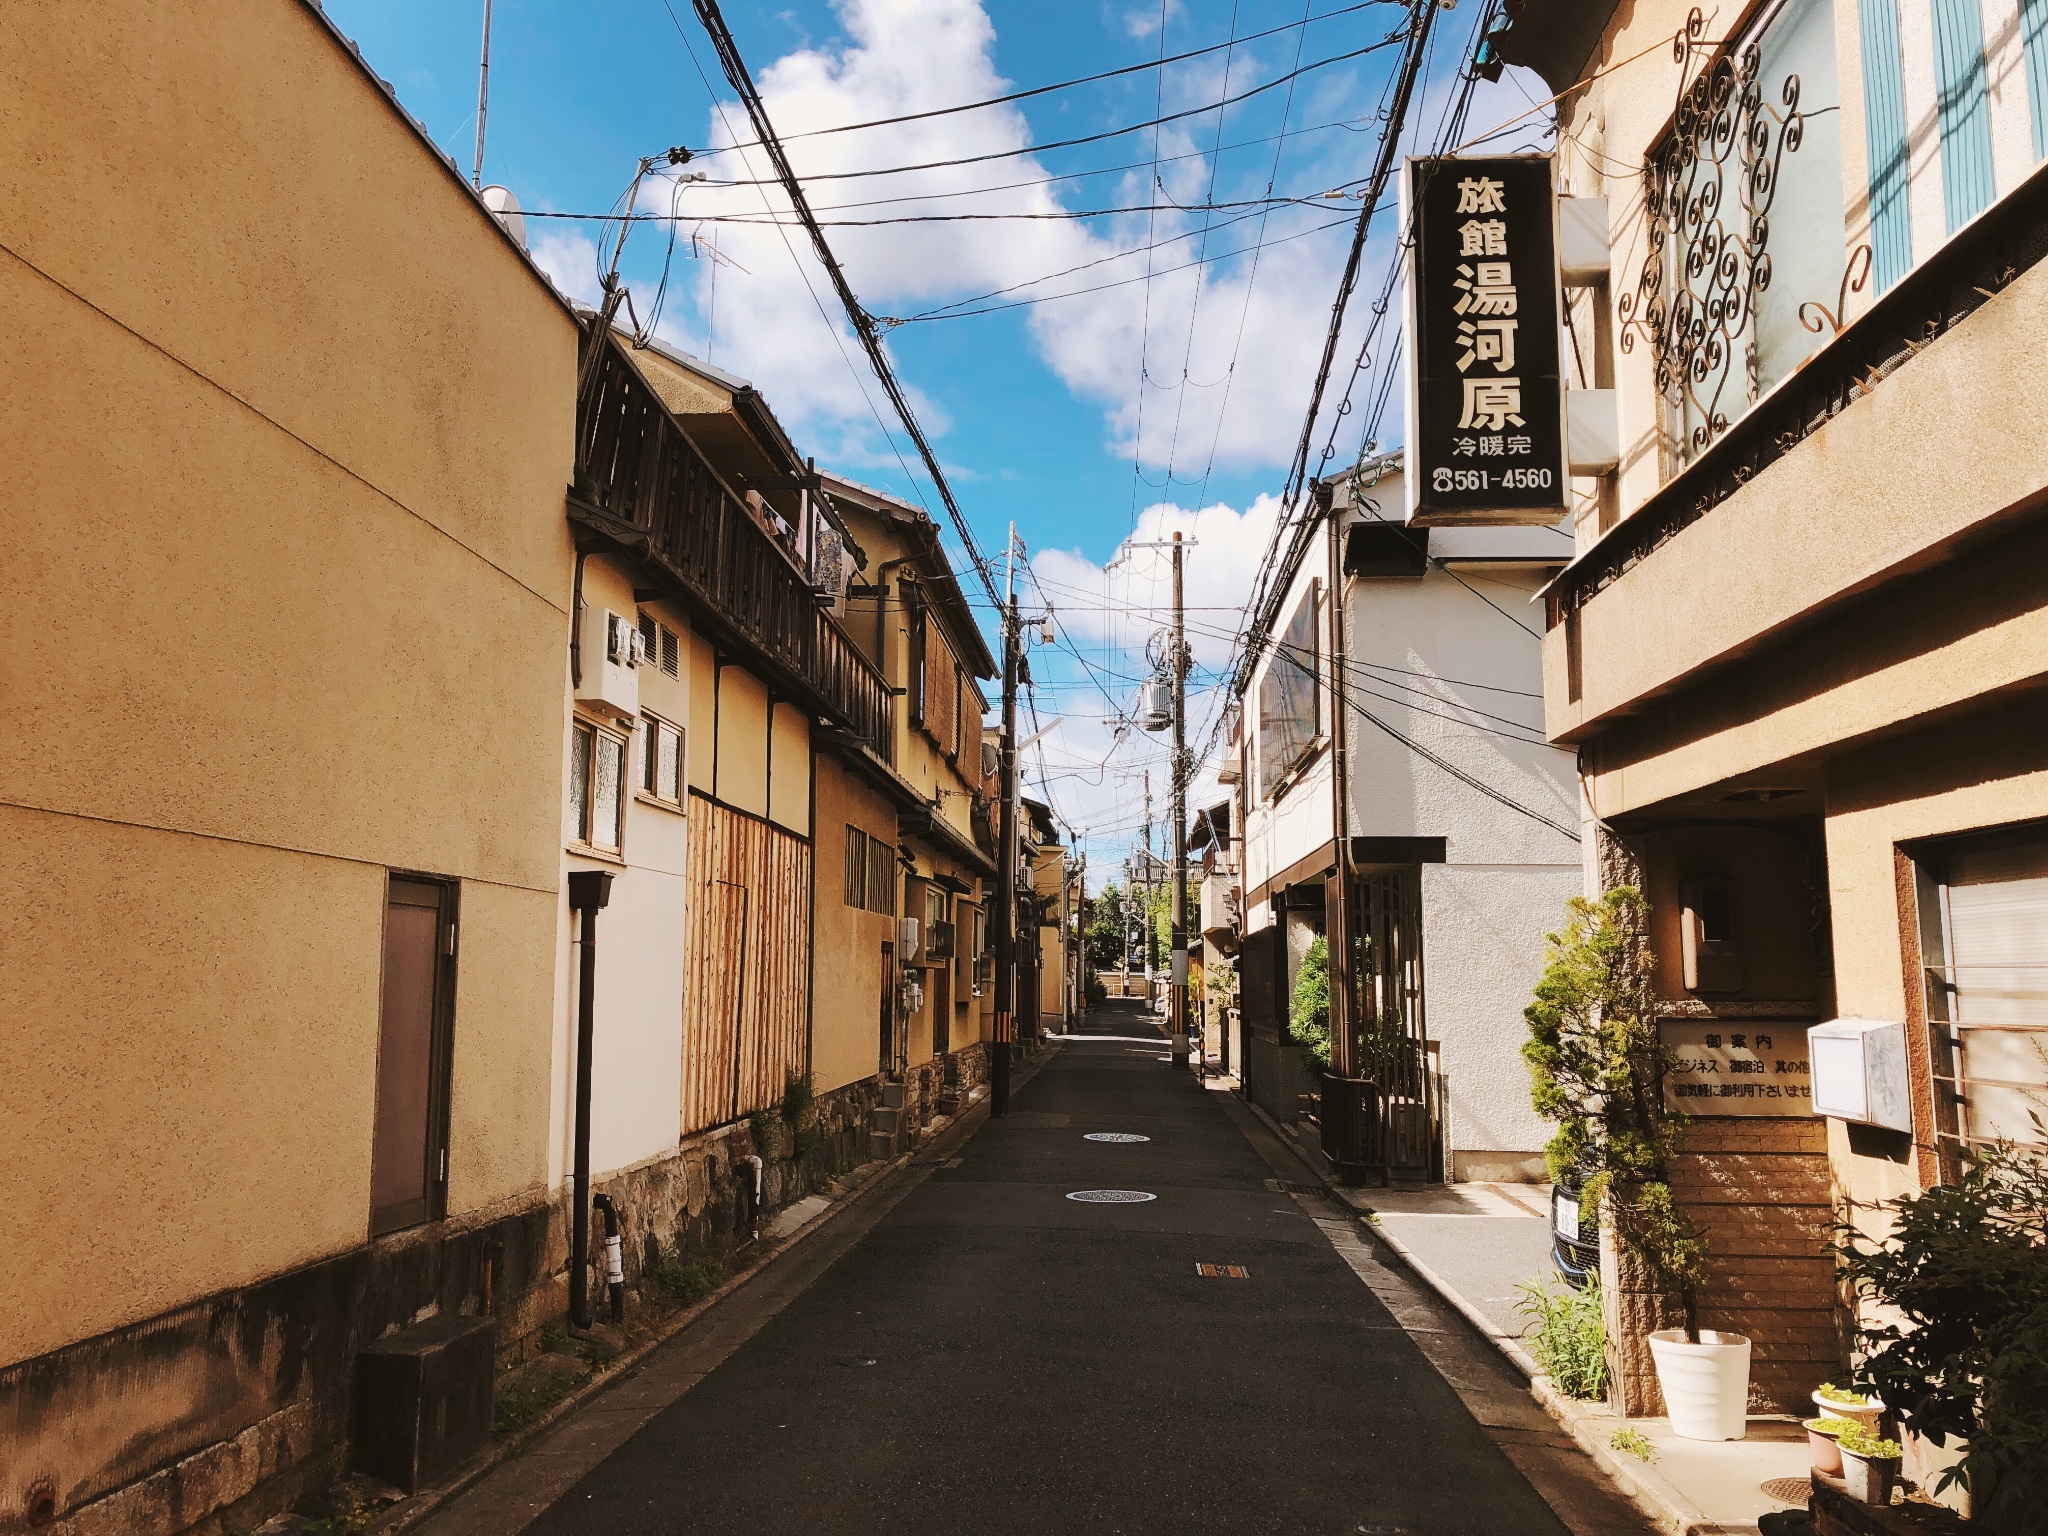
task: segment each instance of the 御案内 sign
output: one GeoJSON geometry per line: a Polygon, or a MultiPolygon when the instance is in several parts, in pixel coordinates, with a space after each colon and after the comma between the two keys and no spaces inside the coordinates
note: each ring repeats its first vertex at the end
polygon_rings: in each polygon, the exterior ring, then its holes
{"type": "Polygon", "coordinates": [[[1807,1024],[1797,1022],[1727,1019],[1706,1022],[1662,1020],[1658,1027],[1667,1056],[1663,1078],[1666,1108],[1696,1116],[1811,1116],[1812,1108],[1807,1024]]]}
{"type": "Polygon", "coordinates": [[[1404,227],[1414,233],[1407,259],[1406,373],[1408,518],[1419,525],[1550,524],[1565,514],[1567,494],[1554,161],[1539,155],[1483,158],[1410,159],[1403,180],[1404,227]]]}

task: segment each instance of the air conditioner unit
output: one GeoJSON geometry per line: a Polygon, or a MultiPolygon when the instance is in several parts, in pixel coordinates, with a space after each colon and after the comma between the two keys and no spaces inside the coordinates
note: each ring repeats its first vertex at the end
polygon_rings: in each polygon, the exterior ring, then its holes
{"type": "Polygon", "coordinates": [[[900,964],[908,966],[920,964],[923,958],[921,947],[921,924],[919,919],[906,917],[898,920],[897,957],[900,964]]]}
{"type": "Polygon", "coordinates": [[[584,609],[579,648],[581,679],[575,690],[576,701],[586,706],[631,721],[639,712],[637,669],[644,655],[644,643],[635,619],[591,604],[584,609]]]}

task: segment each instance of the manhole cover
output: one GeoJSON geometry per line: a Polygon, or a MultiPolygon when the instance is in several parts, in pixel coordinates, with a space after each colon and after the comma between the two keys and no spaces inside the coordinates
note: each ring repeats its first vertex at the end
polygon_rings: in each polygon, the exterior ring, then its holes
{"type": "Polygon", "coordinates": [[[1093,1142],[1117,1144],[1133,1144],[1150,1142],[1150,1137],[1131,1133],[1107,1132],[1085,1133],[1084,1138],[1093,1142]]]}
{"type": "Polygon", "coordinates": [[[1158,1198],[1154,1193],[1120,1189],[1096,1189],[1068,1192],[1066,1199],[1084,1203],[1119,1204],[1130,1204],[1150,1202],[1158,1198]]]}
{"type": "Polygon", "coordinates": [[[1767,1497],[1777,1502],[1791,1506],[1806,1506],[1812,1497],[1812,1483],[1809,1477],[1788,1477],[1767,1480],[1760,1485],[1760,1491],[1767,1497]]]}

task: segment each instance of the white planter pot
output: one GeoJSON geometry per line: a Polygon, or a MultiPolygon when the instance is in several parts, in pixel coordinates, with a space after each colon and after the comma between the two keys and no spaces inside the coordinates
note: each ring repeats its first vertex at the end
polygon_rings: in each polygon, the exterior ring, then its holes
{"type": "Polygon", "coordinates": [[[1649,1334],[1649,1342],[1673,1432],[1682,1437],[1706,1441],[1739,1440],[1745,1436],[1751,1341],[1743,1336],[1701,1329],[1699,1344],[1689,1343],[1682,1329],[1666,1329],[1649,1334]]]}

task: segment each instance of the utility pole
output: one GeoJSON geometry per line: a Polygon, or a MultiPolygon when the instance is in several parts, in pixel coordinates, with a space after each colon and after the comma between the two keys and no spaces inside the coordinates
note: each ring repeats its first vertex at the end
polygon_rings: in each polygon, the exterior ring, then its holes
{"type": "Polygon", "coordinates": [[[485,0],[482,38],[476,144],[472,185],[481,191],[481,175],[484,162],[492,4],[492,0],[485,0]]]}
{"type": "Polygon", "coordinates": [[[1003,665],[996,912],[996,983],[994,1040],[991,1045],[991,1115],[1004,1117],[1009,1113],[1010,1055],[1016,995],[1017,862],[1018,858],[1016,716],[1021,638],[1015,591],[1016,529],[1012,522],[1006,560],[1006,594],[1002,617],[1003,665]]]}
{"type": "Polygon", "coordinates": [[[1171,948],[1169,984],[1169,1014],[1173,1067],[1185,1068],[1190,1061],[1188,1000],[1189,960],[1186,900],[1187,882],[1186,734],[1182,534],[1176,529],[1172,543],[1173,621],[1170,660],[1173,709],[1171,776],[1173,883],[1171,894],[1171,948]]]}

